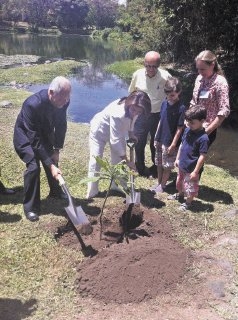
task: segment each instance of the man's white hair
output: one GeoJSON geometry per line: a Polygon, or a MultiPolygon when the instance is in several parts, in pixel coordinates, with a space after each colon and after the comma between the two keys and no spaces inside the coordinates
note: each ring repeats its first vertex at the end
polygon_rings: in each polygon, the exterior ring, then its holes
{"type": "Polygon", "coordinates": [[[56,76],[52,81],[49,86],[49,90],[51,90],[56,94],[62,91],[70,91],[71,89],[71,85],[70,81],[66,78],[62,76],[56,76]]]}

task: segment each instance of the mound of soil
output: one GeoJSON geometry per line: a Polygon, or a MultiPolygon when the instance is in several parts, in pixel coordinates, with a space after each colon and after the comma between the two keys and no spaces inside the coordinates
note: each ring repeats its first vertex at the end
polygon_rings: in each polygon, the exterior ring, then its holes
{"type": "MultiPolygon", "coordinates": [[[[86,297],[91,297],[107,303],[112,302],[118,303],[139,302],[148,300],[175,288],[182,279],[189,264],[191,259],[188,250],[184,249],[172,236],[172,231],[169,225],[164,218],[160,216],[158,212],[150,209],[143,208],[143,222],[135,229],[129,231],[128,240],[120,238],[123,232],[119,222],[122,215],[122,209],[120,205],[120,208],[114,208],[104,214],[103,223],[102,238],[100,241],[100,225],[95,218],[92,222],[94,229],[92,234],[88,236],[83,236],[86,246],[96,254],[92,257],[85,258],[78,268],[78,276],[77,287],[81,296],[86,297]]],[[[72,232],[64,234],[59,240],[61,244],[78,246],[78,242],[76,237],[72,232]]]]}

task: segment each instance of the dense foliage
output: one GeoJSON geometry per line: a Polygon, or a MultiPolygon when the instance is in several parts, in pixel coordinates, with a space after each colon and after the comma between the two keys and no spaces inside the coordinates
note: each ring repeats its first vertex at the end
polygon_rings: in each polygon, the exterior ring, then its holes
{"type": "Polygon", "coordinates": [[[0,0],[1,15],[0,19],[16,22],[21,21],[28,22],[33,28],[56,26],[61,30],[68,29],[87,28],[88,26],[92,27],[96,27],[100,29],[106,27],[114,27],[117,15],[118,3],[116,0],[103,0],[105,1],[97,0],[0,0]]]}
{"type": "Polygon", "coordinates": [[[118,25],[126,32],[130,32],[135,41],[135,45],[139,44],[138,48],[142,46],[144,52],[152,48],[168,54],[170,59],[184,61],[191,60],[197,53],[205,48],[222,52],[226,56],[237,61],[238,57],[238,8],[236,0],[226,0],[222,1],[210,0],[195,0],[193,1],[187,0],[127,0],[127,7],[121,10],[120,20],[118,18],[118,25]]]}
{"type": "Polygon", "coordinates": [[[89,12],[87,18],[88,24],[92,26],[94,26],[98,29],[109,28],[111,28],[115,26],[117,17],[118,15],[118,1],[116,0],[87,0],[89,8],[89,12]]]}

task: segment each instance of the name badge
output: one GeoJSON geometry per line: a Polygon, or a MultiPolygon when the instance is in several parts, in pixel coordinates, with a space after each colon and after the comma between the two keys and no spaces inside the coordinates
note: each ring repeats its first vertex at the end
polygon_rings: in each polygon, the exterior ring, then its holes
{"type": "Polygon", "coordinates": [[[199,94],[199,98],[203,99],[207,99],[209,96],[209,91],[207,90],[201,90],[199,94]]]}

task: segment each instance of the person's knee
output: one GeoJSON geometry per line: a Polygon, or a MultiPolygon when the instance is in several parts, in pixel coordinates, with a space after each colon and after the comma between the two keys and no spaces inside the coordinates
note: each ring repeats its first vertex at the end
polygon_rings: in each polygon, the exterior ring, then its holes
{"type": "Polygon", "coordinates": [[[31,161],[31,162],[27,164],[27,172],[28,172],[35,175],[39,175],[41,170],[40,167],[39,163],[38,163],[35,161],[31,161]]]}

